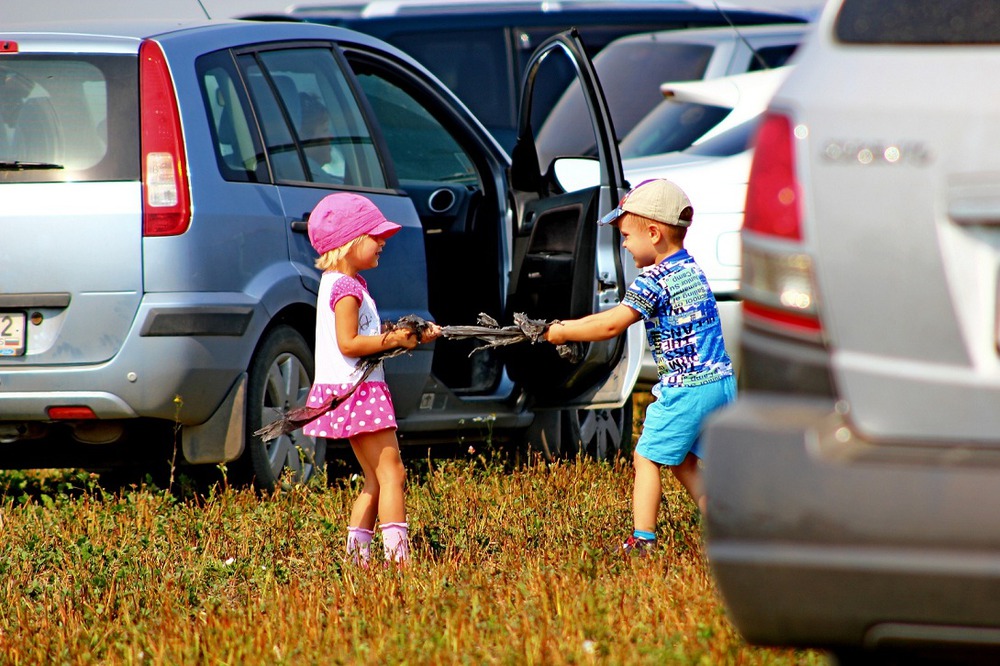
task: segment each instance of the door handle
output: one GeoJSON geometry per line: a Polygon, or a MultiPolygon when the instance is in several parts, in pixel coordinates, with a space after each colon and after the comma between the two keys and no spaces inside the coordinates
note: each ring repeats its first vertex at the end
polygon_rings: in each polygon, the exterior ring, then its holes
{"type": "Polygon", "coordinates": [[[307,233],[308,229],[308,224],[309,212],[305,212],[300,219],[293,220],[290,225],[292,231],[298,233],[307,233]]]}

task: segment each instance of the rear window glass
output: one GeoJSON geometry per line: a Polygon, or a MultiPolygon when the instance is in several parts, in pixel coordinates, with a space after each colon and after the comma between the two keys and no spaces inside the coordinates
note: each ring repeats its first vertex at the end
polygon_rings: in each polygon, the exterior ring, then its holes
{"type": "Polygon", "coordinates": [[[630,131],[620,143],[620,153],[623,158],[635,158],[682,150],[686,149],[706,133],[721,122],[732,110],[732,108],[688,102],[676,102],[668,99],[663,101],[630,131]]]}
{"type": "Polygon", "coordinates": [[[19,55],[0,59],[0,182],[118,181],[139,179],[137,64],[134,56],[37,56],[19,55]]]}
{"type": "Polygon", "coordinates": [[[735,126],[687,149],[683,152],[688,154],[717,157],[723,157],[732,156],[750,149],[762,116],[757,117],[735,126]]]}
{"type": "Polygon", "coordinates": [[[1000,4],[993,0],[845,0],[836,19],[835,35],[842,42],[864,44],[1000,44],[1000,4]]]}

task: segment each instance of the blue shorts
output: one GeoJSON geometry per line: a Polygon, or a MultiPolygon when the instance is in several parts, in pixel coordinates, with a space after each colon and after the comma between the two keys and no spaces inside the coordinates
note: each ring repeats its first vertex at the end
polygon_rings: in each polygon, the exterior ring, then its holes
{"type": "Polygon", "coordinates": [[[710,413],[734,400],[736,396],[736,385],[734,377],[730,376],[711,383],[692,387],[654,387],[654,395],[659,394],[656,400],[647,407],[642,432],[635,450],[638,455],[659,464],[671,466],[681,464],[689,452],[700,458],[700,432],[705,419],[710,413]]]}

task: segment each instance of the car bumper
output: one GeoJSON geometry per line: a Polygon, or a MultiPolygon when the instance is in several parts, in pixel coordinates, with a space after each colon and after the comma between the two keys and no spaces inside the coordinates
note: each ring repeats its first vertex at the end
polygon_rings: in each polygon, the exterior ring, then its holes
{"type": "Polygon", "coordinates": [[[828,349],[820,344],[780,337],[748,327],[744,327],[740,332],[739,344],[741,364],[741,388],[757,391],[768,392],[804,394],[827,398],[832,398],[835,394],[830,368],[830,357],[828,349]]]}
{"type": "Polygon", "coordinates": [[[848,418],[837,413],[831,400],[751,394],[711,418],[704,433],[707,553],[732,619],[747,640],[755,644],[824,647],[895,647],[931,644],[1000,645],[1000,511],[1000,449],[972,448],[953,443],[899,442],[880,444],[859,440],[851,430],[848,418]]]}
{"type": "Polygon", "coordinates": [[[32,365],[29,355],[4,364],[0,371],[0,421],[47,421],[49,408],[55,406],[89,406],[98,419],[123,419],[146,417],[173,420],[185,425],[201,424],[211,416],[247,366],[252,345],[246,338],[258,335],[252,324],[254,309],[245,302],[206,304],[188,301],[171,303],[164,299],[147,298],[138,311],[132,331],[121,348],[109,361],[95,364],[32,365]]]}

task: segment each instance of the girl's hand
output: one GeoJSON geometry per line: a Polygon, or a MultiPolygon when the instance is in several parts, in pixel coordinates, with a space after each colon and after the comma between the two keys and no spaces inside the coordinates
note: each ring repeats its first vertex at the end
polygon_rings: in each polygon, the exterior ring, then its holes
{"type": "Polygon", "coordinates": [[[418,345],[416,334],[409,330],[402,328],[398,328],[385,335],[385,340],[389,348],[400,347],[407,349],[413,349],[418,345]]]}

